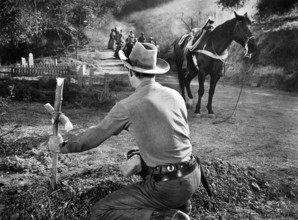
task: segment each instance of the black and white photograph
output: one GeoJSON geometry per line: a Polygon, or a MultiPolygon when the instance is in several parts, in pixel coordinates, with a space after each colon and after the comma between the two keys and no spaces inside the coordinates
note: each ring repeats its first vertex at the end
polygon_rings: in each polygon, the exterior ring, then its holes
{"type": "Polygon", "coordinates": [[[0,220],[298,220],[298,0],[17,0],[0,0],[0,220]]]}

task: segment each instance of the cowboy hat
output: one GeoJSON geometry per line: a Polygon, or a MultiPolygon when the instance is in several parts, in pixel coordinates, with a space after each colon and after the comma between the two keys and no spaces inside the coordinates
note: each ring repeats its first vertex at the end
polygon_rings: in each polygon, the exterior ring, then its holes
{"type": "Polygon", "coordinates": [[[136,42],[128,58],[121,49],[119,52],[119,57],[126,67],[133,70],[137,72],[148,74],[163,74],[169,71],[170,67],[168,63],[164,60],[159,58],[157,58],[157,48],[154,44],[148,43],[144,43],[136,42]]]}

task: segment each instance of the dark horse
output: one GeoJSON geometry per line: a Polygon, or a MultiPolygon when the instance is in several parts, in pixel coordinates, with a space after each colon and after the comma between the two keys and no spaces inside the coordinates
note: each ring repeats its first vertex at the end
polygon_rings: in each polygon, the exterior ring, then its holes
{"type": "MultiPolygon", "coordinates": [[[[183,60],[184,53],[183,55],[184,48],[187,44],[187,40],[180,45],[178,44],[181,38],[177,39],[173,44],[174,48],[174,57],[175,63],[178,69],[178,73],[179,83],[182,95],[185,100],[185,86],[186,88],[187,94],[190,99],[190,104],[191,106],[193,97],[190,88],[190,81],[198,74],[199,87],[198,94],[198,101],[196,106],[195,113],[199,115],[201,106],[201,100],[204,93],[204,82],[207,75],[210,74],[210,81],[209,96],[207,106],[208,114],[214,114],[212,107],[212,101],[216,85],[221,76],[225,60],[224,54],[228,55],[226,50],[233,40],[241,45],[245,50],[245,55],[249,56],[258,49],[255,43],[254,38],[249,28],[251,22],[246,13],[242,16],[235,13],[235,17],[233,19],[229,20],[218,26],[213,31],[206,33],[196,48],[192,48],[192,52],[188,52],[186,56],[187,60],[187,68],[189,71],[188,75],[182,68],[183,60]]],[[[193,42],[197,41],[199,37],[195,35],[193,42]]]]}

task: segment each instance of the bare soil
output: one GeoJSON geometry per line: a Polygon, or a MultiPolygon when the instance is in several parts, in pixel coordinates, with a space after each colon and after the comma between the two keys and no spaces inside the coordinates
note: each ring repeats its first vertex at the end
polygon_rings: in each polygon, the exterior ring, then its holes
{"type": "MultiPolygon", "coordinates": [[[[297,195],[298,191],[298,116],[298,95],[293,93],[244,87],[235,113],[230,119],[223,121],[233,113],[241,87],[225,85],[219,82],[214,98],[214,104],[215,118],[208,117],[207,112],[203,107],[201,117],[195,117],[193,108],[189,108],[189,122],[194,153],[201,158],[212,188],[216,197],[210,200],[202,187],[197,191],[192,200],[193,208],[192,219],[298,219],[297,195]]],[[[0,219],[88,219],[91,205],[109,193],[139,179],[135,177],[126,179],[119,174],[118,164],[125,159],[126,151],[136,147],[134,139],[127,131],[105,141],[100,147],[83,153],[63,155],[59,155],[59,188],[53,191],[50,186],[51,164],[51,156],[46,147],[48,136],[52,134],[51,116],[45,110],[42,103],[12,102],[1,120],[0,143],[0,219]]],[[[75,128],[69,135],[61,126],[60,131],[66,140],[71,134],[76,134],[97,123],[103,118],[114,103],[107,103],[98,108],[70,108],[65,106],[61,109],[71,120],[75,128]]],[[[178,89],[177,80],[173,72],[156,79],[161,83],[174,89],[178,89]]],[[[133,91],[111,91],[118,101],[127,96],[133,91]]],[[[202,106],[206,105],[208,94],[208,85],[206,84],[202,106]]],[[[196,99],[198,86],[195,79],[191,87],[196,99]]]]}

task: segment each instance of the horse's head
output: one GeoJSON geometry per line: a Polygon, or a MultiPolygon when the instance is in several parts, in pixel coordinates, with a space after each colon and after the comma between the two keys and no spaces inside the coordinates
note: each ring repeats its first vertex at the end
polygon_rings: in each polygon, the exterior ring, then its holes
{"type": "Polygon", "coordinates": [[[248,17],[246,12],[244,15],[245,16],[238,15],[235,11],[236,23],[233,32],[232,36],[233,40],[242,45],[245,50],[245,56],[246,56],[250,57],[252,53],[253,53],[257,50],[257,46],[255,42],[254,37],[249,27],[251,24],[252,23],[250,19],[248,17]]]}

